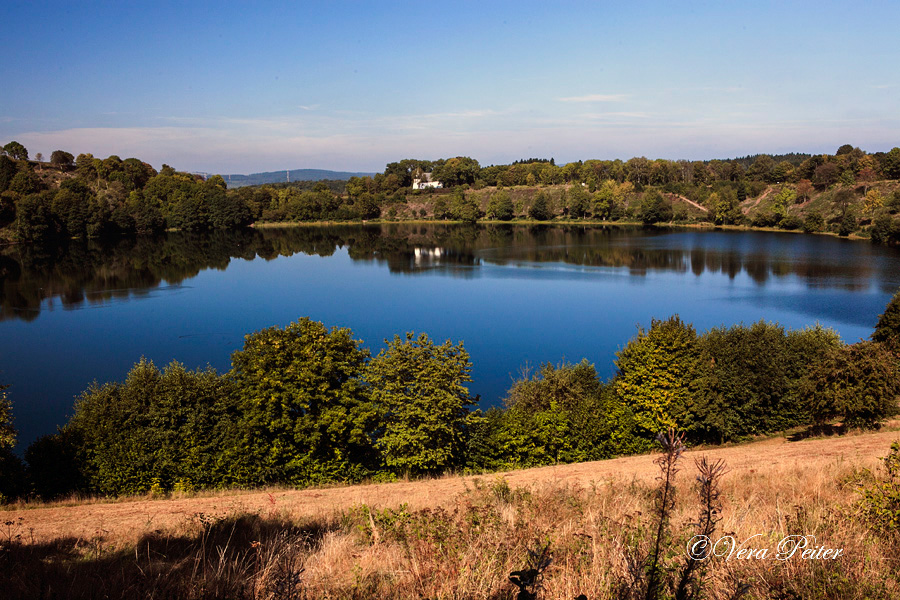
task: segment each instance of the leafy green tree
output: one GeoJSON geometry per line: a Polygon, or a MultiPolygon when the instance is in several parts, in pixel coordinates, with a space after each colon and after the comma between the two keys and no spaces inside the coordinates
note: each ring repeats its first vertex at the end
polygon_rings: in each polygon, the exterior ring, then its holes
{"type": "Polygon", "coordinates": [[[209,209],[209,219],[211,227],[215,229],[227,229],[245,226],[252,222],[252,210],[240,195],[226,193],[226,184],[221,176],[214,176],[202,184],[200,193],[204,203],[209,209]]]}
{"type": "Polygon", "coordinates": [[[732,190],[722,190],[722,193],[713,192],[708,199],[708,203],[711,207],[710,216],[714,223],[718,225],[727,224],[735,224],[741,221],[742,215],[738,198],[732,190]]]}
{"type": "Polygon", "coordinates": [[[0,505],[24,492],[24,469],[21,460],[12,452],[16,441],[16,431],[13,425],[12,406],[5,390],[8,386],[0,385],[0,505]]]}
{"type": "Polygon", "coordinates": [[[658,190],[652,190],[645,193],[641,202],[641,220],[646,225],[671,221],[673,214],[672,202],[662,196],[658,190]]]}
{"type": "Polygon", "coordinates": [[[475,223],[481,215],[481,212],[477,202],[473,196],[465,194],[461,189],[453,195],[450,206],[450,212],[453,219],[469,223],[475,223]]]}
{"type": "Polygon", "coordinates": [[[433,173],[434,179],[441,181],[445,187],[453,187],[458,185],[473,184],[479,173],[480,167],[478,161],[469,157],[457,157],[445,160],[442,165],[435,167],[433,173]]]}
{"type": "Polygon", "coordinates": [[[60,150],[56,150],[51,153],[50,163],[61,168],[70,168],[75,166],[75,158],[71,153],[60,150]]]}
{"type": "Polygon", "coordinates": [[[884,177],[888,179],[900,179],[900,148],[894,147],[889,152],[882,156],[881,161],[881,170],[884,177]]]}
{"type": "Polygon", "coordinates": [[[504,454],[504,450],[507,445],[506,422],[507,411],[496,407],[492,407],[486,411],[476,410],[469,414],[467,428],[465,459],[466,470],[478,472],[487,471],[496,471],[507,466],[510,462],[504,454]]]}
{"type": "Polygon", "coordinates": [[[174,362],[161,372],[152,362],[142,359],[129,373],[124,383],[94,384],[81,395],[75,406],[75,413],[64,429],[65,435],[77,448],[77,462],[82,466],[84,478],[91,491],[112,495],[143,493],[152,489],[163,489],[225,486],[243,482],[242,472],[247,470],[235,453],[226,451],[237,432],[234,404],[235,395],[230,381],[219,376],[210,368],[193,372],[174,362]]]}
{"type": "Polygon", "coordinates": [[[501,190],[492,195],[487,208],[486,215],[488,218],[503,221],[508,221],[514,218],[514,207],[509,195],[506,191],[501,190]]]}
{"type": "Polygon", "coordinates": [[[28,160],[28,151],[23,145],[16,141],[11,141],[2,147],[3,153],[13,159],[18,160],[28,160]]]}
{"type": "Polygon", "coordinates": [[[887,305],[884,313],[880,315],[871,338],[875,342],[882,343],[892,348],[900,348],[900,291],[896,292],[887,305]]]}
{"type": "Polygon", "coordinates": [[[896,357],[880,343],[866,341],[836,349],[810,374],[802,391],[804,404],[810,423],[820,426],[835,418],[840,418],[844,425],[851,427],[876,428],[885,419],[897,414],[897,400],[900,393],[900,373],[898,373],[896,357]]]}
{"type": "Polygon", "coordinates": [[[0,193],[5,192],[9,187],[10,183],[18,171],[17,165],[15,161],[4,155],[0,155],[0,193]]]}
{"type": "Polygon", "coordinates": [[[847,210],[840,221],[838,229],[838,236],[845,237],[856,231],[858,227],[858,221],[852,210],[847,210]]]}
{"type": "Polygon", "coordinates": [[[158,206],[146,197],[142,191],[133,191],[129,195],[125,203],[125,212],[136,233],[140,235],[152,234],[161,231],[165,228],[165,219],[158,206]]]}
{"type": "Polygon", "coordinates": [[[626,420],[633,423],[634,432],[619,430],[614,436],[635,438],[636,449],[650,448],[656,434],[671,427],[678,427],[676,416],[684,410],[689,398],[688,385],[691,379],[696,359],[697,336],[693,327],[685,323],[676,315],[664,321],[653,319],[649,330],[639,329],[637,336],[616,354],[615,364],[618,371],[612,383],[619,403],[617,418],[623,419],[625,412],[632,414],[626,420]]]}
{"type": "Polygon", "coordinates": [[[33,492],[44,501],[48,501],[77,492],[90,493],[96,491],[91,489],[84,477],[86,470],[79,457],[80,448],[82,444],[77,432],[72,427],[63,427],[54,434],[42,436],[36,440],[26,449],[24,457],[27,465],[27,476],[33,492]]]}
{"type": "Polygon", "coordinates": [[[42,193],[29,195],[21,199],[16,206],[15,237],[22,241],[36,241],[48,238],[56,234],[56,223],[53,217],[51,206],[53,192],[48,191],[42,193]]]}
{"type": "Polygon", "coordinates": [[[366,372],[366,379],[370,386],[382,429],[376,443],[383,455],[387,465],[397,471],[416,474],[435,473],[461,465],[464,459],[465,441],[465,428],[469,406],[475,402],[463,384],[471,380],[470,373],[472,365],[462,343],[454,345],[449,340],[438,346],[424,333],[417,336],[411,332],[404,338],[396,336],[379,355],[372,360],[366,372]]]}
{"type": "Polygon", "coordinates": [[[35,193],[41,191],[44,187],[39,177],[30,170],[19,170],[12,178],[9,183],[8,190],[17,193],[22,196],[35,193]]]}
{"type": "Polygon", "coordinates": [[[726,328],[714,328],[699,337],[697,345],[698,354],[690,384],[690,396],[683,413],[678,415],[679,425],[696,441],[720,443],[737,440],[744,436],[770,433],[803,424],[805,418],[798,399],[798,386],[810,369],[820,362],[831,350],[840,346],[839,338],[833,331],[819,327],[786,333],[782,326],[761,321],[748,327],[742,324],[726,328]]]}
{"type": "Polygon", "coordinates": [[[577,184],[571,188],[568,199],[569,203],[569,214],[575,218],[584,218],[590,213],[591,207],[591,198],[583,186],[577,184]]]}
{"type": "Polygon", "coordinates": [[[445,200],[441,197],[438,197],[435,201],[433,205],[433,214],[435,219],[440,220],[448,220],[451,216],[450,211],[445,200]]]}
{"type": "Polygon", "coordinates": [[[611,424],[608,418],[610,394],[604,394],[604,388],[593,366],[585,360],[578,364],[544,365],[531,378],[526,374],[513,384],[505,399],[506,409],[499,452],[509,463],[525,466],[592,460],[607,458],[615,452],[610,442],[611,424]]]}
{"type": "Polygon", "coordinates": [[[230,376],[239,390],[246,435],[237,454],[249,453],[256,468],[254,483],[279,482],[295,484],[359,479],[367,473],[367,466],[374,462],[371,441],[374,413],[362,380],[369,354],[346,328],[327,328],[322,323],[303,318],[283,328],[271,327],[246,336],[243,349],[233,353],[230,376]]]}
{"type": "Polygon", "coordinates": [[[6,389],[9,387],[5,385],[0,385],[0,449],[10,449],[15,445],[16,439],[16,431],[13,425],[12,410],[12,406],[7,394],[6,389]]]}
{"type": "Polygon", "coordinates": [[[536,196],[529,210],[529,215],[532,219],[540,221],[546,221],[552,219],[553,215],[549,205],[549,201],[545,193],[541,190],[536,196]]]}
{"type": "Polygon", "coordinates": [[[820,232],[824,230],[825,226],[825,220],[821,213],[814,211],[810,211],[805,217],[803,223],[803,231],[807,233],[820,232]]]}

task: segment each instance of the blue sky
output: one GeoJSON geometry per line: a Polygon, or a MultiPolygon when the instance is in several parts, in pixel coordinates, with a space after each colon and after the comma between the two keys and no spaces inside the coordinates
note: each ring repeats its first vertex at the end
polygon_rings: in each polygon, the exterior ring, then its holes
{"type": "Polygon", "coordinates": [[[380,171],[389,160],[470,155],[485,165],[529,157],[554,157],[561,163],[579,159],[647,157],[709,159],[767,152],[831,152],[846,142],[874,152],[900,145],[900,2],[534,2],[389,3],[385,2],[214,3],[60,2],[5,2],[0,5],[0,36],[6,49],[0,65],[0,143],[15,139],[47,157],[54,149],[141,158],[158,167],[164,162],[183,170],[238,173],[297,168],[380,171]]]}

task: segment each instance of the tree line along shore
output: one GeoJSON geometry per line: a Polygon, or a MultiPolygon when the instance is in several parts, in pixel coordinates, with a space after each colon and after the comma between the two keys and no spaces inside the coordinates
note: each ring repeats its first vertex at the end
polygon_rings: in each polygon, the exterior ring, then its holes
{"type": "Polygon", "coordinates": [[[898,244],[900,233],[900,148],[870,154],[846,144],[832,154],[755,155],[731,160],[677,161],[637,157],[626,160],[586,160],[557,165],[553,159],[529,158],[506,165],[483,166],[469,156],[433,160],[407,159],[387,164],[383,173],[341,181],[295,182],[228,189],[225,179],[217,175],[206,178],[164,165],[159,171],[137,158],[102,158],[56,150],[47,161],[30,159],[26,148],[14,141],[4,145],[0,157],[0,240],[24,242],[128,234],[144,235],[172,228],[188,231],[237,228],[256,223],[381,220],[529,221],[628,222],[743,226],[862,236],[880,244],[898,244]],[[418,181],[441,186],[413,189],[418,181]]]}

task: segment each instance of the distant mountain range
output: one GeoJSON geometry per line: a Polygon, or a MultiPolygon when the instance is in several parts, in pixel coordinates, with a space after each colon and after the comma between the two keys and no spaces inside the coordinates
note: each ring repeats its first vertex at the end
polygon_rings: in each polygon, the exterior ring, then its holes
{"type": "MultiPolygon", "coordinates": [[[[355,176],[361,177],[374,175],[374,173],[350,172],[345,172],[317,169],[296,169],[271,172],[254,173],[249,175],[239,174],[222,174],[229,188],[236,188],[246,186],[273,183],[282,183],[298,181],[341,180],[345,181],[355,176]]],[[[205,176],[211,175],[206,173],[199,173],[205,176]]]]}

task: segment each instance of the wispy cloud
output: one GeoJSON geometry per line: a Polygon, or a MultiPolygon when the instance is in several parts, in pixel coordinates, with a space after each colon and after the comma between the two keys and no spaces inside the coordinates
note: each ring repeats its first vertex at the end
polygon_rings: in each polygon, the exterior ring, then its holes
{"type": "Polygon", "coordinates": [[[558,98],[558,101],[565,102],[587,103],[604,102],[618,102],[626,99],[628,95],[622,94],[590,94],[590,95],[566,97],[558,98]]]}
{"type": "Polygon", "coordinates": [[[587,113],[581,116],[586,119],[600,120],[624,118],[633,119],[648,119],[652,116],[643,112],[604,112],[602,113],[587,113]]]}

